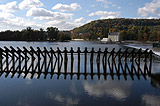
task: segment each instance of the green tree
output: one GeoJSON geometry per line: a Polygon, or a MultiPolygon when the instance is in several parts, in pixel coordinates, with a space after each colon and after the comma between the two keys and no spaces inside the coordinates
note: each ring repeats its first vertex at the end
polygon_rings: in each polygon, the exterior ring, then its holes
{"type": "Polygon", "coordinates": [[[160,31],[157,35],[157,39],[160,43],[160,31]]]}
{"type": "Polygon", "coordinates": [[[42,40],[46,40],[46,35],[44,29],[40,28],[40,33],[39,37],[40,35],[39,39],[42,40]]]}
{"type": "Polygon", "coordinates": [[[58,32],[59,32],[58,28],[54,27],[48,27],[47,30],[48,38],[51,40],[58,40],[59,39],[58,32]]]}
{"type": "Polygon", "coordinates": [[[71,36],[70,35],[61,33],[60,35],[59,33],[60,39],[60,41],[66,41],[71,40],[71,36]]]}
{"type": "Polygon", "coordinates": [[[138,38],[137,39],[138,41],[142,41],[143,39],[143,34],[140,30],[138,33],[138,38]]]}
{"type": "Polygon", "coordinates": [[[149,40],[148,39],[148,34],[146,33],[143,34],[144,40],[145,41],[149,40]]]}
{"type": "Polygon", "coordinates": [[[31,27],[27,27],[26,30],[27,41],[28,39],[29,41],[34,39],[33,30],[31,27]]]}
{"type": "Polygon", "coordinates": [[[124,30],[123,29],[120,33],[121,37],[121,40],[127,40],[127,32],[124,30]]]}

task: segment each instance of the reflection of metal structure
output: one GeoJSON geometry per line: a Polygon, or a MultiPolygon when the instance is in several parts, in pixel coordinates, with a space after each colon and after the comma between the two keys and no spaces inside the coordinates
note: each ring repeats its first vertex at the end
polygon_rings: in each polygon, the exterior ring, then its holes
{"type": "Polygon", "coordinates": [[[84,75],[85,79],[87,78],[87,75],[91,75],[92,80],[94,75],[98,75],[98,79],[102,75],[104,75],[105,80],[107,75],[110,75],[112,76],[117,75],[119,79],[121,74],[125,76],[130,75],[132,78],[135,74],[139,79],[142,74],[145,78],[145,76],[151,74],[152,58],[152,51],[148,51],[148,49],[144,50],[143,52],[140,48],[138,51],[134,49],[130,51],[127,48],[124,52],[120,49],[116,52],[114,48],[110,51],[107,50],[107,48],[103,51],[102,52],[100,48],[98,51],[94,51],[93,47],[91,51],[88,51],[86,47],[84,51],[81,51],[79,47],[75,52],[72,47],[70,51],[69,51],[65,48],[62,52],[58,47],[56,51],[51,48],[48,51],[45,47],[42,51],[38,46],[36,50],[31,47],[27,50],[24,46],[23,49],[10,47],[11,48],[3,47],[5,48],[0,48],[0,75],[6,73],[5,75],[6,77],[10,74],[12,78],[15,74],[18,74],[18,78],[23,72],[25,78],[29,73],[31,74],[31,78],[33,78],[34,74],[38,74],[38,79],[42,74],[46,79],[47,75],[51,75],[51,79],[55,73],[58,77],[63,74],[65,79],[68,75],[70,75],[72,80],[73,75],[77,75],[77,79],[79,79],[80,75],[84,75]],[[77,68],[75,70],[75,66],[76,64],[77,68]],[[79,70],[83,68],[83,71],[79,70]],[[82,63],[83,65],[85,67],[82,67],[82,63]],[[87,69],[90,68],[90,70],[87,69]]]}

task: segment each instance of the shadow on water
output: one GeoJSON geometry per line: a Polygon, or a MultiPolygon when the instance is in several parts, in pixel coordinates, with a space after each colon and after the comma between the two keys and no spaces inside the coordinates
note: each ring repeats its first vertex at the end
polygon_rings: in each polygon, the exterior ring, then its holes
{"type": "Polygon", "coordinates": [[[49,51],[45,47],[42,51],[38,46],[36,50],[31,47],[27,50],[24,46],[21,50],[18,46],[16,49],[12,47],[9,48],[5,47],[4,48],[0,48],[0,75],[1,77],[4,73],[6,77],[11,76],[12,79],[15,75],[19,78],[22,74],[25,79],[28,74],[30,74],[30,79],[35,78],[35,76],[39,79],[43,74],[45,80],[49,74],[51,79],[54,75],[56,75],[58,80],[60,76],[64,76],[65,80],[69,75],[71,80],[75,75],[80,80],[80,76],[84,76],[84,80],[85,78],[86,80],[89,75],[93,80],[94,76],[98,76],[98,80],[99,79],[103,76],[104,79],[107,79],[107,76],[111,76],[113,80],[115,76],[116,77],[120,80],[120,76],[123,76],[127,81],[127,76],[130,76],[133,81],[135,75],[139,80],[142,75],[146,80],[146,76],[151,76],[152,56],[153,53],[147,49],[144,51],[140,50],[142,49],[136,50],[135,49],[129,50],[128,48],[124,51],[121,50],[121,48],[117,51],[116,52],[114,47],[110,52],[107,47],[103,52],[100,48],[97,52],[95,51],[93,47],[89,52],[87,48],[86,48],[82,52],[78,46],[77,51],[74,51],[72,47],[69,51],[65,47],[63,51],[58,48],[54,51],[51,47],[49,51]]]}

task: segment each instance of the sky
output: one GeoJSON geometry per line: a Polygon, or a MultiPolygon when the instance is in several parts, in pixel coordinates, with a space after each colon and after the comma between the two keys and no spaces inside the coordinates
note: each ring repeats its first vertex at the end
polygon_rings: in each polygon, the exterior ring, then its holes
{"type": "Polygon", "coordinates": [[[160,0],[16,0],[18,1],[10,0],[0,0],[0,31],[9,30],[20,30],[24,29],[29,26],[33,28],[34,29],[38,29],[42,28],[45,29],[48,27],[56,27],[60,30],[70,30],[76,27],[82,26],[83,25],[91,21],[101,19],[125,18],[143,18],[147,19],[160,18],[160,0]]]}

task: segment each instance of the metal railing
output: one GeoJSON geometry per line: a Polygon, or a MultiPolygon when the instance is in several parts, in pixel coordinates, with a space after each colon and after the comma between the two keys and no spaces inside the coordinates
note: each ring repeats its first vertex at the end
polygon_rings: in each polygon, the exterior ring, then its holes
{"type": "Polygon", "coordinates": [[[44,47],[42,51],[38,46],[35,50],[32,46],[28,49],[24,47],[20,49],[19,47],[15,48],[11,47],[10,48],[4,47],[5,48],[0,48],[0,76],[4,74],[6,78],[10,74],[12,78],[13,77],[17,74],[19,78],[21,74],[24,74],[24,78],[28,75],[26,74],[31,74],[31,78],[33,78],[36,73],[38,79],[43,74],[45,79],[49,74],[51,78],[56,74],[58,79],[60,75],[64,75],[65,80],[67,75],[70,75],[72,80],[73,75],[76,75],[78,80],[80,77],[80,75],[84,75],[85,79],[86,79],[88,75],[90,75],[92,80],[94,75],[97,75],[99,79],[102,74],[106,80],[107,75],[116,76],[120,77],[120,75],[124,75],[124,76],[128,75],[132,76],[136,75],[138,79],[142,74],[145,78],[146,75],[150,75],[151,74],[152,64],[152,51],[147,49],[144,51],[140,50],[142,49],[137,50],[135,49],[129,50],[128,48],[124,51],[121,50],[121,48],[117,51],[116,52],[114,47],[110,52],[107,47],[103,52],[100,48],[97,52],[95,51],[93,47],[89,52],[87,48],[86,47],[84,51],[81,51],[79,47],[78,47],[76,51],[72,48],[68,51],[65,47],[64,50],[60,50],[58,47],[55,51],[52,47],[49,50],[44,47]]]}

